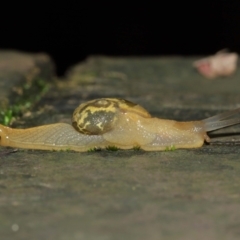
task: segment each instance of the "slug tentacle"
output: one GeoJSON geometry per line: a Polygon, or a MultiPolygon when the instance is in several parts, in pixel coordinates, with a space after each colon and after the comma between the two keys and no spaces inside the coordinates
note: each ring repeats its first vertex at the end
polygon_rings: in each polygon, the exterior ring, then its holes
{"type": "Polygon", "coordinates": [[[226,112],[208,118],[201,121],[204,123],[204,129],[206,132],[215,130],[226,127],[238,124],[240,123],[240,116],[238,117],[231,117],[240,114],[240,108],[239,108],[226,112]]]}

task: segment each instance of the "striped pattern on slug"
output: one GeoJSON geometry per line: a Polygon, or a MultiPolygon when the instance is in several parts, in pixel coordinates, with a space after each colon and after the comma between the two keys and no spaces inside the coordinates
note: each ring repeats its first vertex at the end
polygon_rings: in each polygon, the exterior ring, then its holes
{"type": "Polygon", "coordinates": [[[113,98],[102,98],[98,99],[85,103],[81,104],[73,113],[72,122],[73,127],[78,131],[84,134],[91,135],[97,135],[105,133],[109,131],[113,128],[117,118],[118,113],[123,112],[121,113],[128,112],[133,112],[147,118],[151,117],[149,113],[145,109],[140,106],[129,101],[123,99],[113,98]]]}

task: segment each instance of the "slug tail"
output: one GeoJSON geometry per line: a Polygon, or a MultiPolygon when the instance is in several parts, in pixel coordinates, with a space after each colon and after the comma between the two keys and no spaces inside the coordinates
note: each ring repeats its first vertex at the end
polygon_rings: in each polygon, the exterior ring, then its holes
{"type": "Polygon", "coordinates": [[[239,124],[240,122],[240,108],[236,108],[238,109],[233,110],[223,113],[219,114],[209,118],[203,120],[205,131],[207,132],[234,125],[239,124]],[[236,115],[238,115],[239,113],[239,116],[236,115]]]}

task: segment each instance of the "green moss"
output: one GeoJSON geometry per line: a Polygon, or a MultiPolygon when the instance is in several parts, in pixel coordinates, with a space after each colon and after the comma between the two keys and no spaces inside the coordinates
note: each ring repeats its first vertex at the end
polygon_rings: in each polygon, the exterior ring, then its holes
{"type": "Polygon", "coordinates": [[[169,146],[168,145],[165,149],[165,151],[172,151],[176,150],[175,146],[173,145],[169,146]]]}
{"type": "Polygon", "coordinates": [[[107,146],[105,149],[109,151],[119,151],[117,150],[121,149],[113,145],[111,146],[107,146]]]}
{"type": "Polygon", "coordinates": [[[71,152],[72,151],[71,148],[68,148],[59,150],[61,152],[71,152]]]}
{"type": "Polygon", "coordinates": [[[141,147],[139,146],[134,146],[133,149],[135,151],[140,151],[141,149],[141,147]]]}
{"type": "Polygon", "coordinates": [[[101,151],[101,148],[93,147],[95,148],[91,148],[86,152],[94,152],[101,151]]]}
{"type": "Polygon", "coordinates": [[[4,125],[9,125],[11,122],[13,117],[13,113],[12,109],[6,109],[8,110],[2,111],[1,110],[0,115],[1,123],[4,125]]]}
{"type": "Polygon", "coordinates": [[[25,112],[30,109],[35,103],[39,101],[44,94],[49,90],[49,84],[44,80],[40,78],[36,79],[35,79],[31,82],[25,83],[19,90],[20,94],[14,99],[14,103],[10,105],[6,108],[0,111],[0,124],[6,125],[7,126],[11,124],[15,119],[21,116],[25,112]]]}

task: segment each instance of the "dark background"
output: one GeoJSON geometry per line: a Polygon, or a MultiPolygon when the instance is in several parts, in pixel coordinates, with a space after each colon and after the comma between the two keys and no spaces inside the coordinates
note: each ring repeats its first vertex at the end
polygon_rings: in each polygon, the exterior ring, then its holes
{"type": "Polygon", "coordinates": [[[211,0],[207,1],[193,1],[189,3],[182,1],[158,1],[158,4],[145,1],[145,3],[124,3],[120,1],[112,1],[111,4],[78,1],[74,2],[35,2],[29,3],[24,6],[20,3],[2,4],[0,18],[0,49],[16,49],[31,52],[45,52],[51,55],[56,63],[58,75],[62,75],[69,66],[83,60],[90,55],[96,54],[115,56],[173,55],[200,55],[212,54],[221,49],[226,48],[232,51],[240,52],[240,0],[232,1],[221,0],[217,1],[211,0]]]}

